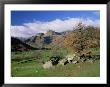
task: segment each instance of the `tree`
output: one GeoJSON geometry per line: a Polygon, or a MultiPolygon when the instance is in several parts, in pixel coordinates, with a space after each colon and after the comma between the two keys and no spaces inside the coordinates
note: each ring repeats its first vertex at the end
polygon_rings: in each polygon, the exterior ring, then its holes
{"type": "Polygon", "coordinates": [[[84,43],[85,45],[84,41],[84,38],[82,38],[83,34],[84,25],[81,23],[80,22],[77,26],[77,29],[73,30],[70,34],[69,32],[69,35],[67,35],[64,41],[64,46],[67,47],[70,52],[72,51],[73,52],[77,51],[78,52],[82,51],[84,48],[84,43]]]}
{"type": "Polygon", "coordinates": [[[64,46],[71,52],[76,52],[80,53],[87,48],[92,48],[99,47],[100,43],[100,30],[94,27],[88,26],[89,27],[85,27],[82,23],[79,23],[77,27],[78,28],[72,31],[72,32],[67,35],[64,41],[64,46]]]}

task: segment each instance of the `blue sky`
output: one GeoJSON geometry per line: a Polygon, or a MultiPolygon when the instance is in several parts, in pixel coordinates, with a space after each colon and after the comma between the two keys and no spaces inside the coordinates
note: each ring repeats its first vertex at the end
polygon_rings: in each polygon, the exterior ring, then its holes
{"type": "Polygon", "coordinates": [[[77,28],[78,23],[81,22],[86,26],[96,26],[94,27],[98,26],[99,28],[100,24],[100,12],[98,11],[12,11],[11,14],[11,36],[18,37],[29,37],[37,34],[38,33],[45,33],[49,30],[53,30],[57,32],[67,31],[68,30],[72,30],[76,28],[77,28]]]}
{"type": "Polygon", "coordinates": [[[70,18],[74,17],[75,18],[91,18],[93,20],[99,20],[100,19],[99,12],[100,11],[12,11],[11,14],[11,25],[22,25],[23,23],[27,23],[37,21],[43,21],[41,22],[56,20],[54,19],[59,19],[64,20],[70,17],[70,18]]]}

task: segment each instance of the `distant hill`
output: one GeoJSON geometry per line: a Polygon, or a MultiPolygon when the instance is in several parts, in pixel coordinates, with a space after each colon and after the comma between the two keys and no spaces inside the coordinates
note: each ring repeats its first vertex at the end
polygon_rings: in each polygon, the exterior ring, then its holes
{"type": "Polygon", "coordinates": [[[25,50],[36,49],[34,48],[20,40],[20,39],[13,37],[11,37],[11,51],[23,51],[25,50]]]}
{"type": "Polygon", "coordinates": [[[44,35],[44,33],[39,33],[36,35],[31,37],[24,41],[27,43],[30,44],[43,45],[50,45],[57,36],[58,36],[58,37],[62,35],[62,33],[57,32],[51,30],[47,31],[44,35]]]}
{"type": "Polygon", "coordinates": [[[44,35],[44,36],[48,36],[57,35],[61,35],[61,33],[60,32],[56,32],[52,30],[48,30],[44,35]]]}

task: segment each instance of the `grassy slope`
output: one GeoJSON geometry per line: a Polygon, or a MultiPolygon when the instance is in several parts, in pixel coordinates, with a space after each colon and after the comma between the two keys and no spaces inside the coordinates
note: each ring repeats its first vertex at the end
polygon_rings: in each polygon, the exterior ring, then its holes
{"type": "Polygon", "coordinates": [[[49,76],[60,76],[58,77],[63,76],[71,76],[76,77],[74,76],[81,77],[93,77],[100,76],[100,67],[99,60],[97,60],[94,64],[88,63],[80,63],[75,65],[73,64],[68,64],[64,66],[59,66],[61,65],[53,67],[49,69],[43,69],[40,63],[36,63],[36,61],[32,61],[32,62],[21,64],[13,63],[12,66],[13,64],[12,69],[12,75],[15,76],[27,77],[36,76],[44,76],[42,77],[49,76]]]}
{"type": "MultiPolygon", "coordinates": [[[[59,66],[59,65],[46,70],[42,68],[42,61],[46,61],[50,58],[47,57],[52,55],[52,52],[50,51],[43,51],[40,53],[37,51],[28,51],[30,52],[17,53],[15,56],[15,53],[12,53],[12,59],[16,59],[18,58],[22,60],[28,60],[26,59],[30,58],[34,60],[30,61],[18,64],[20,63],[16,61],[12,62],[11,70],[12,76],[28,77],[43,76],[43,77],[48,76],[72,76],[83,77],[81,76],[86,77],[91,77],[100,76],[100,61],[98,60],[93,64],[87,62],[83,63],[81,62],[75,65],[73,64],[68,64],[64,66],[59,66]],[[36,57],[40,56],[41,57],[40,59],[36,57]]],[[[95,52],[95,49],[94,52],[97,53],[98,51],[95,52]]],[[[64,51],[65,53],[63,54],[66,54],[66,52],[64,51]]]]}

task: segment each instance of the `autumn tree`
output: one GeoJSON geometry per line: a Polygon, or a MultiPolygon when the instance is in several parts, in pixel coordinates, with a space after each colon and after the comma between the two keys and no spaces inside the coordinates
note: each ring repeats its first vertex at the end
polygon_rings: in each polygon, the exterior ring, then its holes
{"type": "Polygon", "coordinates": [[[73,52],[77,51],[78,53],[79,51],[84,49],[84,43],[82,38],[83,34],[83,29],[84,27],[82,23],[80,23],[77,25],[77,29],[73,30],[69,35],[67,35],[64,41],[64,46],[68,48],[69,51],[70,49],[70,53],[72,51],[73,52]]]}
{"type": "Polygon", "coordinates": [[[76,52],[80,53],[87,48],[92,48],[101,46],[100,45],[100,30],[94,27],[90,26],[86,27],[81,23],[79,23],[77,27],[77,28],[67,35],[64,41],[64,46],[71,52],[76,52]]]}

